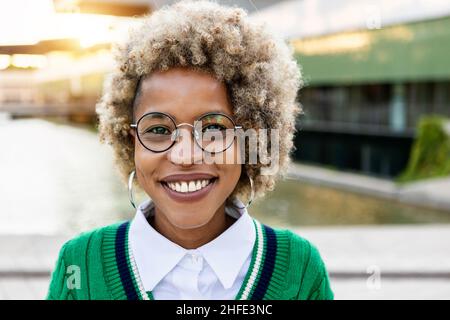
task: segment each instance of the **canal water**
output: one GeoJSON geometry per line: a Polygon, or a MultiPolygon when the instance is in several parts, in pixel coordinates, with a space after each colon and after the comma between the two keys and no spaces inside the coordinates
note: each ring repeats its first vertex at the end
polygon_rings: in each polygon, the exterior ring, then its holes
{"type": "MultiPolygon", "coordinates": [[[[120,181],[114,165],[110,147],[100,144],[95,130],[91,127],[37,119],[12,120],[4,116],[0,121],[0,234],[10,233],[21,234],[73,234],[93,228],[133,217],[133,210],[129,203],[126,187],[120,181]]],[[[251,215],[270,225],[277,227],[343,225],[368,225],[426,223],[450,223],[450,213],[416,208],[387,201],[293,181],[289,180],[278,183],[276,189],[263,200],[255,202],[249,210],[251,215]]],[[[143,196],[139,195],[137,200],[144,200],[143,196]]]]}

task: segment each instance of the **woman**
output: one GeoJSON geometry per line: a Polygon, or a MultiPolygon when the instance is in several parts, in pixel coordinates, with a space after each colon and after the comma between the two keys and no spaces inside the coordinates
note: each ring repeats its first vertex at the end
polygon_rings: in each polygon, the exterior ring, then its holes
{"type": "Polygon", "coordinates": [[[52,278],[47,299],[333,299],[327,272],[317,248],[308,241],[288,230],[274,229],[251,217],[246,209],[252,200],[273,189],[276,180],[286,172],[295,128],[295,117],[301,110],[295,99],[301,84],[300,71],[287,46],[260,26],[251,23],[241,9],[224,7],[208,1],[183,1],[154,13],[132,32],[127,40],[116,52],[117,68],[106,82],[103,96],[97,107],[101,140],[112,145],[120,172],[129,184],[130,200],[134,207],[133,188],[140,187],[150,198],[138,206],[134,219],[83,233],[63,245],[52,278]],[[276,148],[277,160],[275,168],[267,170],[270,164],[259,160],[252,161],[250,153],[256,147],[242,132],[261,132],[269,128],[278,134],[280,140],[270,140],[263,151],[276,148]]]}

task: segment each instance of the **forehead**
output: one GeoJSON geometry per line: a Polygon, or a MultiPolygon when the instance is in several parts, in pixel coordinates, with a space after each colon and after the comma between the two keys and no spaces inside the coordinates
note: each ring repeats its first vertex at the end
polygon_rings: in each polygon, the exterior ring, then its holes
{"type": "Polygon", "coordinates": [[[144,114],[150,112],[162,112],[170,114],[176,121],[187,122],[191,122],[203,114],[210,112],[221,112],[231,116],[233,114],[231,104],[228,97],[226,85],[207,73],[183,68],[175,68],[167,71],[154,73],[141,81],[140,96],[136,111],[136,118],[140,117],[144,114]]]}

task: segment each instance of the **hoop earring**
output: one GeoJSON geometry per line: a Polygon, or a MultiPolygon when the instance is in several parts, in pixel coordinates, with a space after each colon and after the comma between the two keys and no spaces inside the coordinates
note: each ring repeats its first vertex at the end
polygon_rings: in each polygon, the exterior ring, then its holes
{"type": "Polygon", "coordinates": [[[133,181],[135,174],[135,170],[134,170],[130,173],[128,181],[128,186],[129,200],[132,206],[136,209],[135,200],[134,202],[133,185],[133,181]]]}
{"type": "Polygon", "coordinates": [[[243,207],[240,207],[233,204],[233,206],[234,206],[239,209],[247,209],[251,204],[254,198],[254,189],[253,180],[247,173],[247,177],[249,178],[251,188],[251,192],[250,199],[247,204],[243,207]]]}

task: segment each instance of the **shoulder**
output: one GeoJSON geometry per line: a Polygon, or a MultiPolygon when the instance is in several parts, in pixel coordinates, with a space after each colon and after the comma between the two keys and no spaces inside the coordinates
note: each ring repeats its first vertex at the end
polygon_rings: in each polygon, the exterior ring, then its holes
{"type": "Polygon", "coordinates": [[[311,261],[315,262],[319,260],[321,261],[321,257],[318,248],[311,241],[289,229],[277,228],[271,228],[279,239],[285,239],[285,241],[288,241],[291,255],[291,258],[300,259],[305,262],[311,261]]]}
{"type": "Polygon", "coordinates": [[[288,239],[289,247],[289,267],[288,276],[290,283],[297,283],[297,297],[300,299],[333,299],[333,293],[330,287],[328,272],[319,250],[317,246],[309,240],[293,231],[288,229],[274,229],[275,233],[280,238],[288,239]]]}
{"type": "Polygon", "coordinates": [[[102,279],[101,260],[101,254],[103,239],[107,233],[114,234],[118,227],[125,221],[97,228],[80,233],[64,243],[60,249],[58,257],[53,270],[47,295],[47,299],[88,299],[95,296],[108,297],[104,287],[99,279],[102,279]]]}
{"type": "Polygon", "coordinates": [[[291,240],[291,247],[294,254],[300,255],[303,259],[309,263],[314,265],[323,264],[323,261],[321,255],[317,246],[309,240],[298,234],[290,230],[286,230],[291,240]]]}
{"type": "Polygon", "coordinates": [[[104,226],[91,229],[80,233],[65,242],[61,248],[60,255],[67,261],[73,261],[86,258],[88,251],[92,251],[96,249],[100,249],[103,239],[105,235],[114,233],[120,225],[127,221],[124,221],[119,222],[104,226]]]}

